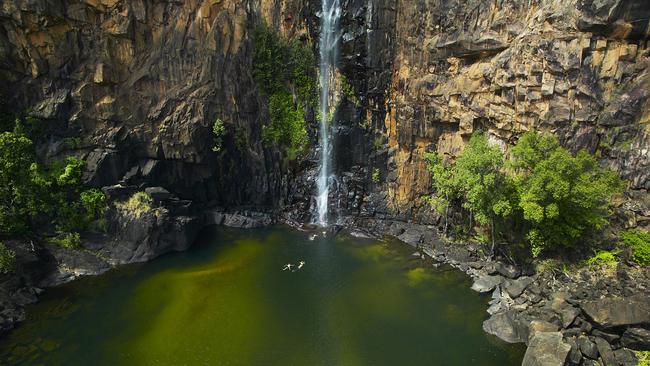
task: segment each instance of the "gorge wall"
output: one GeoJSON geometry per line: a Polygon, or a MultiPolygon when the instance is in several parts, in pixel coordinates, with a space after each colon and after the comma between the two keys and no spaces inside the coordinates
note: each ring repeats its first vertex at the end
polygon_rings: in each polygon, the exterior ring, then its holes
{"type": "MultiPolygon", "coordinates": [[[[419,198],[430,192],[430,180],[422,155],[427,150],[456,155],[474,130],[481,128],[498,144],[513,143],[522,132],[535,128],[554,132],[573,150],[585,148],[619,171],[629,182],[629,194],[635,201],[626,203],[626,225],[649,224],[648,191],[650,184],[650,141],[648,105],[648,6],[641,0],[575,1],[441,1],[343,0],[340,70],[352,90],[341,94],[335,117],[334,168],[339,180],[332,192],[331,211],[343,216],[376,216],[435,223],[437,217],[419,198]]],[[[13,0],[4,2],[0,11],[0,76],[5,82],[0,87],[6,105],[14,112],[26,111],[45,120],[52,137],[40,147],[43,156],[56,157],[75,154],[88,160],[87,180],[93,185],[162,186],[179,197],[205,206],[252,207],[258,210],[292,209],[290,216],[309,221],[315,164],[313,153],[298,162],[284,162],[277,149],[262,144],[261,129],[269,121],[264,101],[252,78],[251,24],[263,20],[283,36],[313,43],[317,40],[319,3],[305,0],[261,1],[123,1],[111,0],[50,2],[13,0]],[[211,127],[216,117],[224,120],[227,132],[222,153],[214,154],[211,127]],[[72,148],[61,142],[66,137],[81,137],[81,144],[72,148]]],[[[312,145],[316,145],[316,124],[311,124],[312,145]]]]}
{"type": "Polygon", "coordinates": [[[51,138],[40,147],[45,157],[56,158],[74,153],[88,161],[87,179],[90,184],[101,187],[118,184],[138,186],[162,186],[181,198],[206,205],[276,207],[286,200],[291,168],[280,161],[280,156],[274,148],[262,146],[261,126],[268,117],[251,75],[251,45],[248,25],[264,6],[249,1],[24,1],[4,1],[0,13],[0,91],[12,112],[26,111],[43,120],[50,132],[51,138]],[[216,154],[211,150],[214,144],[211,126],[217,118],[224,121],[226,128],[223,152],[216,154]],[[80,137],[79,146],[69,147],[62,143],[64,137],[80,137]]]}
{"type": "Polygon", "coordinates": [[[650,152],[648,44],[650,7],[643,1],[429,1],[407,2],[384,1],[350,2],[346,5],[348,25],[343,36],[342,69],[361,96],[360,106],[344,102],[341,108],[343,126],[340,130],[340,142],[352,151],[339,150],[341,175],[349,177],[346,207],[350,212],[435,223],[435,216],[419,198],[430,191],[430,179],[423,158],[424,151],[436,151],[453,156],[458,154],[473,131],[480,129],[488,132],[490,139],[504,147],[514,142],[521,133],[533,129],[549,131],[559,136],[563,144],[573,150],[586,149],[617,170],[629,182],[628,197],[633,200],[622,204],[622,221],[628,226],[649,225],[650,152]],[[379,183],[370,179],[374,168],[381,172],[379,183]]]}

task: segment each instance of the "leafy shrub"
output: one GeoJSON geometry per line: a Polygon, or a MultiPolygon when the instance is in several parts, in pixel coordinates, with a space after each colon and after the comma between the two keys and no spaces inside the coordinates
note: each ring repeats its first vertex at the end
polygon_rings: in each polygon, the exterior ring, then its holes
{"type": "Polygon", "coordinates": [[[0,133],[0,233],[11,235],[22,233],[28,229],[28,218],[38,212],[36,202],[39,198],[34,189],[32,178],[33,167],[36,163],[33,143],[26,137],[10,132],[0,133]]]}
{"type": "Polygon", "coordinates": [[[532,256],[537,257],[545,250],[563,246],[574,246],[588,231],[601,229],[607,223],[612,196],[622,190],[623,185],[615,172],[600,167],[594,157],[581,150],[575,157],[567,150],[561,147],[556,137],[530,132],[523,135],[512,149],[509,160],[504,165],[504,159],[498,147],[491,146],[483,133],[477,131],[454,163],[430,152],[425,155],[436,192],[429,200],[447,213],[449,205],[456,202],[471,213],[480,225],[491,223],[493,236],[495,223],[509,223],[514,235],[527,241],[532,256]]]}
{"type": "Polygon", "coordinates": [[[315,59],[312,51],[309,46],[298,41],[289,42],[271,31],[265,24],[255,27],[254,36],[253,65],[253,75],[258,87],[268,98],[268,103],[270,123],[264,127],[263,138],[266,144],[277,143],[284,151],[289,160],[293,160],[303,152],[309,141],[304,116],[304,107],[315,107],[317,86],[315,76],[315,59]]]}
{"type": "Polygon", "coordinates": [[[586,264],[590,266],[604,266],[611,269],[616,268],[618,261],[615,252],[608,251],[604,250],[599,250],[592,256],[586,260],[586,264]]]}
{"type": "Polygon", "coordinates": [[[650,265],[650,233],[645,232],[638,229],[623,231],[620,236],[623,243],[627,246],[632,249],[632,259],[638,264],[642,266],[650,265]]]}
{"type": "Polygon", "coordinates": [[[361,103],[360,102],[359,98],[357,97],[353,87],[345,75],[341,75],[339,79],[342,94],[352,103],[356,106],[359,107],[361,103]]]}
{"type": "Polygon", "coordinates": [[[292,96],[288,93],[280,93],[272,95],[269,99],[269,109],[271,120],[270,125],[264,126],[263,135],[264,141],[269,142],[273,141],[285,146],[288,157],[292,160],[304,151],[308,143],[308,136],[305,123],[303,110],[300,104],[294,106],[292,96]]]}
{"type": "Polygon", "coordinates": [[[81,138],[77,137],[67,137],[62,139],[62,144],[67,147],[71,149],[73,149],[78,148],[81,144],[81,138]]]}
{"type": "Polygon", "coordinates": [[[224,123],[221,119],[217,118],[214,123],[212,128],[214,139],[214,145],[212,151],[217,153],[221,151],[223,142],[223,139],[226,134],[226,129],[224,123]]]}
{"type": "Polygon", "coordinates": [[[44,133],[43,123],[40,119],[30,116],[23,118],[16,118],[13,132],[17,135],[26,137],[33,141],[38,140],[44,133]]]}
{"type": "Polygon", "coordinates": [[[635,351],[635,354],[638,360],[637,362],[637,366],[650,366],[650,351],[635,351]]]}
{"type": "Polygon", "coordinates": [[[375,183],[379,183],[380,179],[380,170],[378,168],[374,168],[373,172],[372,173],[372,181],[375,183]]]}
{"type": "Polygon", "coordinates": [[[120,210],[136,218],[140,218],[144,215],[154,210],[153,205],[153,199],[148,193],[144,192],[135,192],[126,202],[116,203],[116,207],[120,210]]]}
{"type": "Polygon", "coordinates": [[[70,233],[65,233],[58,237],[48,239],[49,243],[55,244],[68,249],[77,249],[81,248],[81,243],[80,234],[75,232],[70,233]]]}
{"type": "Polygon", "coordinates": [[[12,250],[6,247],[5,243],[0,243],[0,273],[7,274],[13,272],[15,268],[16,257],[16,253],[12,250]]]}
{"type": "Polygon", "coordinates": [[[574,156],[568,151],[560,146],[557,138],[551,135],[541,135],[535,132],[530,132],[523,135],[513,148],[510,166],[514,183],[518,196],[518,205],[529,228],[526,236],[534,251],[560,246],[572,246],[580,239],[587,229],[600,229],[609,222],[607,218],[612,196],[622,190],[622,185],[616,173],[610,170],[601,168],[595,158],[584,151],[580,151],[574,156]]]}

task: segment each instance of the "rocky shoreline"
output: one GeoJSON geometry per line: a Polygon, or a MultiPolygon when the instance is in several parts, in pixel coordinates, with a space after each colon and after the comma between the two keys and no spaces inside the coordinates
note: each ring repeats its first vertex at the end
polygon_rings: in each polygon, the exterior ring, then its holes
{"type": "MultiPolygon", "coordinates": [[[[436,265],[446,264],[466,273],[474,280],[472,290],[492,296],[487,312],[491,315],[483,324],[483,330],[509,343],[524,343],[528,346],[522,365],[637,365],[634,350],[650,350],[650,271],[621,263],[615,271],[599,273],[587,267],[569,275],[557,269],[537,274],[532,270],[493,260],[483,255],[478,246],[447,243],[439,239],[434,227],[384,219],[349,217],[337,229],[347,228],[355,235],[379,237],[392,236],[413,247],[422,258],[431,258],[436,265]]],[[[0,304],[0,334],[8,331],[25,318],[25,306],[37,301],[44,288],[59,285],[87,275],[99,275],[118,265],[146,261],[171,251],[188,250],[202,227],[209,225],[220,225],[243,228],[261,227],[279,223],[297,227],[304,226],[288,219],[276,219],[274,215],[246,210],[232,212],[216,209],[192,216],[152,213],[136,219],[124,217],[116,221],[120,233],[116,237],[92,236],[85,238],[83,250],[71,250],[49,244],[33,245],[32,250],[18,249],[26,247],[17,242],[8,242],[9,246],[18,250],[19,269],[14,276],[7,276],[0,286],[4,299],[0,304]]]]}
{"type": "Polygon", "coordinates": [[[615,270],[596,270],[592,268],[583,268],[573,273],[565,273],[558,269],[536,273],[531,269],[522,269],[510,264],[492,260],[481,254],[477,246],[446,243],[438,239],[432,227],[395,221],[368,219],[352,219],[353,226],[376,236],[391,235],[416,248],[417,252],[432,258],[436,262],[450,265],[468,274],[474,281],[472,289],[480,293],[491,294],[490,306],[486,311],[491,315],[483,324],[483,330],[509,343],[524,343],[528,346],[522,365],[576,365],[635,366],[638,361],[634,351],[650,350],[650,269],[640,268],[621,262],[615,270]]]}

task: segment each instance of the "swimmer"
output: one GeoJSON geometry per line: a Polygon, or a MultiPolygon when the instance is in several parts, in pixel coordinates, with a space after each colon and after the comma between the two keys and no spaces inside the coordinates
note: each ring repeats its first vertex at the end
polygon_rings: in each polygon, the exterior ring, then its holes
{"type": "Polygon", "coordinates": [[[299,270],[305,265],[305,261],[300,261],[298,266],[297,269],[299,270]]]}
{"type": "Polygon", "coordinates": [[[291,270],[291,268],[295,265],[288,263],[290,264],[285,264],[285,268],[284,266],[283,271],[290,270],[291,270]]]}

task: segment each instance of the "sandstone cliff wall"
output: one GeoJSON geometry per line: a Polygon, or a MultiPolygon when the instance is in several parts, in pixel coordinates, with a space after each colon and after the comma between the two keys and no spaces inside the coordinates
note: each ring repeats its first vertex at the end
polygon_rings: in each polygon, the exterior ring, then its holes
{"type": "Polygon", "coordinates": [[[183,198],[213,205],[232,206],[279,207],[286,200],[293,169],[280,161],[279,151],[262,145],[261,126],[267,121],[266,109],[252,78],[251,59],[250,25],[264,16],[283,31],[290,29],[290,13],[301,11],[300,3],[292,8],[278,8],[268,1],[229,0],[223,1],[155,1],[151,0],[43,1],[2,1],[0,12],[0,91],[13,112],[27,111],[43,119],[53,138],[41,147],[42,156],[59,157],[73,153],[88,160],[88,181],[97,187],[120,183],[127,185],[162,186],[183,198]],[[224,121],[227,132],[222,153],[211,152],[213,144],[212,125],[217,117],[224,121]],[[81,137],[81,144],[71,148],[62,143],[64,137],[81,137]]]}
{"type": "MultiPolygon", "coordinates": [[[[355,67],[374,75],[354,85],[362,96],[363,106],[355,109],[357,120],[346,125],[357,132],[341,134],[341,141],[351,141],[350,136],[365,136],[365,150],[348,170],[365,177],[364,189],[358,189],[359,184],[350,184],[347,192],[352,199],[346,207],[369,215],[378,214],[432,222],[433,215],[419,198],[430,191],[430,179],[422,158],[425,151],[436,151],[454,156],[459,153],[472,132],[480,128],[488,132],[491,139],[504,146],[515,141],[520,134],[531,129],[550,131],[558,135],[565,146],[574,150],[585,149],[600,156],[603,162],[617,169],[629,183],[629,194],[636,202],[624,204],[628,209],[625,220],[628,225],[649,224],[648,191],[650,184],[650,77],[648,48],[650,7],[645,1],[559,1],[549,0],[525,1],[434,1],[399,2],[374,0],[361,3],[348,1],[347,19],[358,26],[345,29],[343,50],[342,69],[353,77],[355,67]],[[371,170],[381,170],[381,184],[370,183],[371,170]]],[[[342,119],[353,119],[353,112],[342,119]]],[[[351,106],[343,104],[342,111],[351,106]]]]}

